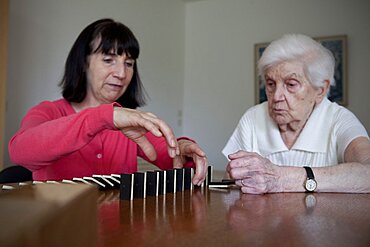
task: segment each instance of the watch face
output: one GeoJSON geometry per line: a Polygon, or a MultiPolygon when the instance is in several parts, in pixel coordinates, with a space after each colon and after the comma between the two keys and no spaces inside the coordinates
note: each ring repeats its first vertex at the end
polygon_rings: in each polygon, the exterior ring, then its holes
{"type": "Polygon", "coordinates": [[[317,185],[316,181],[312,179],[308,179],[306,182],[305,187],[308,191],[313,191],[315,190],[317,185]]]}

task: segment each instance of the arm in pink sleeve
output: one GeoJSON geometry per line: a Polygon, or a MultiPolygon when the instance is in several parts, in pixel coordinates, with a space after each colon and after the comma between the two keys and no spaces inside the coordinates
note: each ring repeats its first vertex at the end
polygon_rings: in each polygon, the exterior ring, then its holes
{"type": "MultiPolygon", "coordinates": [[[[146,135],[147,139],[151,142],[155,149],[157,154],[157,159],[153,162],[148,159],[140,147],[138,145],[138,155],[147,161],[154,164],[155,165],[159,168],[163,170],[173,169],[173,160],[168,154],[167,148],[167,144],[164,138],[162,137],[156,137],[152,134],[149,131],[146,135]]],[[[187,161],[184,165],[184,167],[190,167],[195,168],[195,165],[193,161],[187,161]]],[[[176,138],[179,140],[184,139],[186,139],[195,142],[195,141],[189,138],[185,137],[176,138]]]]}
{"type": "Polygon", "coordinates": [[[10,157],[13,163],[23,165],[32,170],[37,169],[44,165],[48,165],[64,156],[68,155],[80,149],[90,142],[96,134],[105,129],[115,129],[113,122],[113,104],[102,105],[95,108],[90,108],[74,114],[69,115],[63,112],[64,110],[59,108],[51,102],[42,102],[29,111],[22,121],[20,130],[12,137],[8,145],[10,157]]]}

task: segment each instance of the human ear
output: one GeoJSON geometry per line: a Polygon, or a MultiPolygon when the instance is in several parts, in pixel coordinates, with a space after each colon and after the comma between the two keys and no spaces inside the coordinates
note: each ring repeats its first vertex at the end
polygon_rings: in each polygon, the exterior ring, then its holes
{"type": "Polygon", "coordinates": [[[329,90],[330,85],[330,81],[329,80],[325,80],[323,86],[317,89],[316,102],[316,104],[319,104],[327,94],[329,90]]]}

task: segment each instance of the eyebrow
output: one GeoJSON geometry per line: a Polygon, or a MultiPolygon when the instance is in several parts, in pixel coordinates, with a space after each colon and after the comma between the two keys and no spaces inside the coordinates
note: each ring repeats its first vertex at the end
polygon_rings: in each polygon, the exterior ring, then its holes
{"type": "MultiPolygon", "coordinates": [[[[290,78],[297,78],[301,77],[297,75],[299,74],[293,73],[289,73],[291,74],[284,75],[280,78],[284,78],[282,79],[290,78]]],[[[264,76],[269,79],[274,79],[275,77],[275,76],[267,74],[264,76]]]]}
{"type": "Polygon", "coordinates": [[[292,74],[288,74],[288,75],[284,77],[286,78],[290,77],[294,78],[298,78],[299,76],[295,73],[290,73],[292,74]]]}

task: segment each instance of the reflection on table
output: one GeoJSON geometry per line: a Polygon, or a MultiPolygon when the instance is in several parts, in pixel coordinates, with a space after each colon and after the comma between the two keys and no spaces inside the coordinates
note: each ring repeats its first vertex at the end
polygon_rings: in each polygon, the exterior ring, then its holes
{"type": "Polygon", "coordinates": [[[238,189],[225,190],[204,188],[156,197],[126,201],[119,200],[119,191],[101,191],[98,200],[98,246],[144,246],[151,245],[174,246],[255,246],[370,246],[370,194],[330,194],[284,193],[260,195],[242,195],[238,189]]]}

